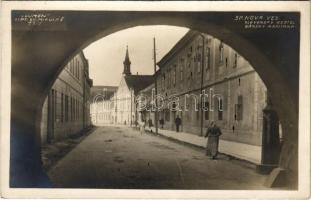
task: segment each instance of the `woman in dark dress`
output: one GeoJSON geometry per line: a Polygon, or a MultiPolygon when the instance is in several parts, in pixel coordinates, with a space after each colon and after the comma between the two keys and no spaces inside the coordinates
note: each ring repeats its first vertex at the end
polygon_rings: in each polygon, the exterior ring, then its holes
{"type": "Polygon", "coordinates": [[[216,122],[211,122],[211,123],[205,135],[205,137],[208,137],[208,139],[206,151],[206,155],[211,156],[212,159],[215,159],[218,153],[219,137],[222,134],[220,128],[214,123],[216,122]]]}

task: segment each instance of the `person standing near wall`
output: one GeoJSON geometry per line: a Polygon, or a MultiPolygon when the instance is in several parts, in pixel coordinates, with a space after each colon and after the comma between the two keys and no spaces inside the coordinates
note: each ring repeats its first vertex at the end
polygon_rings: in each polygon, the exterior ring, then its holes
{"type": "Polygon", "coordinates": [[[175,118],[176,132],[179,132],[179,127],[181,124],[181,120],[179,116],[177,114],[176,120],[175,118]]]}
{"type": "Polygon", "coordinates": [[[162,129],[163,129],[164,123],[164,119],[162,117],[159,121],[160,124],[162,129]]]}
{"type": "Polygon", "coordinates": [[[152,120],[152,119],[149,118],[148,121],[148,125],[150,129],[153,125],[152,120]]]}
{"type": "Polygon", "coordinates": [[[140,124],[140,132],[142,135],[145,131],[145,119],[142,119],[141,123],[140,124]]]}
{"type": "Polygon", "coordinates": [[[219,137],[222,133],[220,129],[216,124],[216,123],[212,121],[206,132],[205,137],[208,137],[207,145],[206,150],[206,154],[207,156],[211,156],[212,159],[215,159],[218,153],[219,139],[219,137]]]}

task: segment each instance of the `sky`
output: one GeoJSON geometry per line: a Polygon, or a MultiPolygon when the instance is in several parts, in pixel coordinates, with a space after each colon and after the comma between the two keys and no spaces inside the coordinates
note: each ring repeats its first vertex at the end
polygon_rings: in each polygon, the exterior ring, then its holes
{"type": "Polygon", "coordinates": [[[84,53],[89,62],[90,78],[93,78],[93,85],[118,86],[122,76],[123,68],[123,63],[126,51],[126,46],[128,45],[130,61],[131,61],[131,70],[132,74],[144,74],[148,75],[154,73],[153,58],[153,38],[156,37],[156,42],[157,62],[186,34],[189,29],[181,27],[157,25],[159,26],[139,26],[127,29],[114,33],[94,42],[83,50],[84,53]]]}

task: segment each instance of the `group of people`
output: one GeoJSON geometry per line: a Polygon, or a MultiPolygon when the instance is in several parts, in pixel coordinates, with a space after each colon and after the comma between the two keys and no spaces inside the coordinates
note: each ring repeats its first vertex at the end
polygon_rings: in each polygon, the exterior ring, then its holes
{"type": "MultiPolygon", "coordinates": [[[[206,132],[204,136],[205,138],[208,137],[206,149],[206,155],[211,157],[211,159],[215,159],[217,157],[218,151],[219,142],[219,138],[222,134],[221,130],[220,129],[213,120],[209,125],[206,132]]],[[[176,132],[179,132],[181,124],[182,124],[181,118],[177,115],[175,119],[176,132]]],[[[145,126],[146,125],[144,119],[140,127],[141,133],[143,133],[145,126]]],[[[164,124],[164,120],[162,117],[159,121],[159,123],[162,129],[163,129],[164,124]]],[[[148,123],[149,127],[151,127],[153,126],[151,118],[150,120],[149,118],[148,123]]]]}

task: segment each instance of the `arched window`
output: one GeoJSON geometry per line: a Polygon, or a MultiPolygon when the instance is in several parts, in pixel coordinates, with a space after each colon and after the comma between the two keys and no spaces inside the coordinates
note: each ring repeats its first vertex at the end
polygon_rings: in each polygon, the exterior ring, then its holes
{"type": "Polygon", "coordinates": [[[237,98],[237,104],[235,106],[235,117],[234,115],[235,120],[239,121],[243,119],[243,96],[241,95],[240,94],[237,98]]]}
{"type": "Polygon", "coordinates": [[[177,69],[176,65],[174,65],[173,70],[173,86],[177,85],[176,84],[176,67],[177,69]]]}
{"type": "Polygon", "coordinates": [[[223,99],[219,98],[218,101],[218,109],[217,107],[218,113],[218,120],[223,120],[223,99]]]}
{"type": "Polygon", "coordinates": [[[237,63],[238,55],[236,52],[234,55],[234,59],[233,68],[237,67],[237,63]]]}
{"type": "Polygon", "coordinates": [[[184,65],[184,61],[182,58],[180,68],[180,80],[183,81],[183,75],[184,65]]]}
{"type": "Polygon", "coordinates": [[[223,63],[224,61],[224,49],[222,41],[219,46],[219,63],[223,63]]]}

